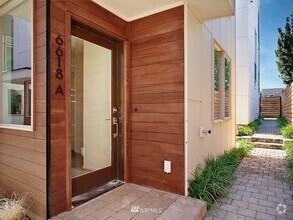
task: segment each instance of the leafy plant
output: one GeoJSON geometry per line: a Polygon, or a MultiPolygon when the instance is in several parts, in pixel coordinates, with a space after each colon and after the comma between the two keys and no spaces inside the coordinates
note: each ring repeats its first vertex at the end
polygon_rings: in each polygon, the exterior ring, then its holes
{"type": "Polygon", "coordinates": [[[293,125],[288,125],[284,127],[281,129],[281,134],[286,138],[293,138],[293,125]]]}
{"type": "Polygon", "coordinates": [[[262,121],[262,119],[263,118],[259,117],[258,118],[254,120],[254,121],[248,124],[248,125],[253,131],[254,132],[257,130],[260,125],[262,121]]]}
{"type": "Polygon", "coordinates": [[[288,85],[293,82],[293,31],[293,13],[288,17],[286,19],[286,23],[283,32],[281,28],[278,28],[279,35],[278,40],[278,47],[275,53],[278,59],[277,61],[278,69],[280,73],[280,77],[281,77],[284,83],[288,85]]]}
{"type": "Polygon", "coordinates": [[[217,198],[224,197],[226,196],[233,182],[234,178],[234,172],[238,166],[242,158],[248,155],[248,152],[253,148],[253,144],[245,140],[237,141],[237,147],[225,152],[224,154],[217,157],[210,156],[204,159],[205,165],[206,166],[198,165],[193,175],[193,178],[189,182],[189,196],[206,201],[209,210],[215,202],[217,198]]]}
{"type": "Polygon", "coordinates": [[[287,121],[283,116],[279,116],[277,120],[278,126],[280,129],[286,126],[287,126],[288,122],[287,121]]]}
{"type": "Polygon", "coordinates": [[[238,135],[243,136],[249,136],[253,134],[253,131],[249,126],[245,125],[244,126],[240,125],[242,126],[238,126],[238,135]]]}
{"type": "Polygon", "coordinates": [[[238,131],[238,135],[243,136],[249,136],[251,135],[257,130],[260,125],[262,121],[262,119],[263,118],[259,117],[252,122],[247,125],[238,125],[237,127],[238,131]]]}
{"type": "Polygon", "coordinates": [[[289,180],[293,181],[293,142],[288,142],[284,144],[284,147],[287,153],[287,165],[289,173],[289,177],[288,175],[289,180]]]}
{"type": "Polygon", "coordinates": [[[30,193],[26,193],[22,195],[19,195],[14,192],[9,200],[9,198],[4,198],[0,199],[0,219],[11,220],[21,220],[25,218],[29,219],[27,213],[27,209],[29,205],[32,201],[30,193]]]}

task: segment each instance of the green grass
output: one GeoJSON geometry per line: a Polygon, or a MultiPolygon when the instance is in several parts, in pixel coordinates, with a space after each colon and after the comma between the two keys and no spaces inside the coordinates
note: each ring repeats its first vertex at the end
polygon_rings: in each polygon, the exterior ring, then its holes
{"type": "Polygon", "coordinates": [[[286,142],[284,145],[284,147],[287,153],[287,161],[288,161],[287,165],[289,172],[289,180],[293,181],[293,142],[286,142]]]}
{"type": "Polygon", "coordinates": [[[278,126],[280,129],[281,129],[286,126],[287,126],[288,122],[287,121],[283,116],[279,116],[277,120],[278,126]]]}
{"type": "Polygon", "coordinates": [[[238,140],[237,143],[237,147],[232,149],[217,157],[212,157],[210,156],[204,159],[205,166],[198,165],[193,175],[193,178],[189,181],[190,185],[189,190],[189,196],[202,200],[204,200],[207,204],[209,210],[215,202],[217,198],[225,197],[227,194],[234,180],[234,172],[238,166],[241,161],[243,157],[247,156],[249,151],[253,148],[253,144],[245,140],[238,140]]]}
{"type": "Polygon", "coordinates": [[[282,128],[281,129],[281,134],[286,138],[293,138],[293,125],[288,125],[282,128]]]}
{"type": "Polygon", "coordinates": [[[238,126],[237,127],[238,131],[238,135],[241,136],[250,136],[254,133],[252,129],[247,125],[240,125],[238,126]]]}
{"type": "Polygon", "coordinates": [[[247,125],[238,125],[237,127],[238,131],[238,135],[241,136],[251,136],[258,128],[262,121],[262,119],[263,118],[259,117],[252,122],[247,125]]]}
{"type": "Polygon", "coordinates": [[[287,120],[284,117],[280,116],[277,120],[279,128],[280,128],[280,133],[286,138],[293,138],[293,125],[288,124],[287,120]]]}

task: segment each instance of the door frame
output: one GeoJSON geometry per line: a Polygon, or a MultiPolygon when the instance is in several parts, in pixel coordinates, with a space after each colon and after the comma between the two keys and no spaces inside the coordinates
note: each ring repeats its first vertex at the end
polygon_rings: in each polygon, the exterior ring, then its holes
{"type": "Polygon", "coordinates": [[[103,27],[88,20],[72,12],[68,11],[66,12],[65,31],[65,51],[66,75],[66,89],[65,93],[66,105],[66,171],[66,192],[67,210],[71,210],[72,206],[71,204],[72,200],[72,186],[71,163],[71,90],[71,36],[72,22],[75,22],[89,28],[94,32],[98,33],[112,40],[117,42],[119,47],[118,54],[119,59],[117,64],[118,72],[118,81],[121,86],[119,89],[121,93],[120,101],[121,105],[121,114],[122,120],[119,124],[119,130],[122,131],[122,137],[121,156],[117,158],[118,160],[117,164],[123,164],[122,173],[119,172],[118,178],[123,181],[128,182],[129,180],[129,157],[130,159],[129,150],[129,128],[130,130],[129,121],[130,108],[129,99],[129,44],[128,39],[124,39],[103,28],[103,27]]]}

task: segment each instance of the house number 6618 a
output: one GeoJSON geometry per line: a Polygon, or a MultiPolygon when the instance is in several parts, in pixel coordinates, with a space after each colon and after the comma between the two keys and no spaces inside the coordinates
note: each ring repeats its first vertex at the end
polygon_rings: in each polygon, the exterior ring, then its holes
{"type": "MultiPolygon", "coordinates": [[[[56,38],[56,43],[58,46],[57,50],[56,51],[57,58],[58,62],[58,67],[56,71],[56,74],[55,75],[58,80],[62,80],[63,78],[63,70],[61,68],[61,58],[63,55],[64,54],[62,49],[61,46],[63,45],[63,41],[60,35],[56,38]]],[[[60,84],[59,85],[55,93],[57,96],[57,94],[61,94],[64,95],[63,90],[60,84]]]]}

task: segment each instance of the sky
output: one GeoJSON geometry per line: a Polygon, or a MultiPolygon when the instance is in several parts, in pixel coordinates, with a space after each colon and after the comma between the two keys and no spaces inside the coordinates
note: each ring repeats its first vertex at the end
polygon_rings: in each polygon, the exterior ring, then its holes
{"type": "Polygon", "coordinates": [[[281,88],[285,86],[280,78],[276,62],[277,59],[275,55],[275,51],[277,48],[278,31],[277,30],[279,27],[284,29],[286,21],[286,17],[293,13],[293,0],[260,0],[260,73],[261,89],[270,88],[281,88]]]}

